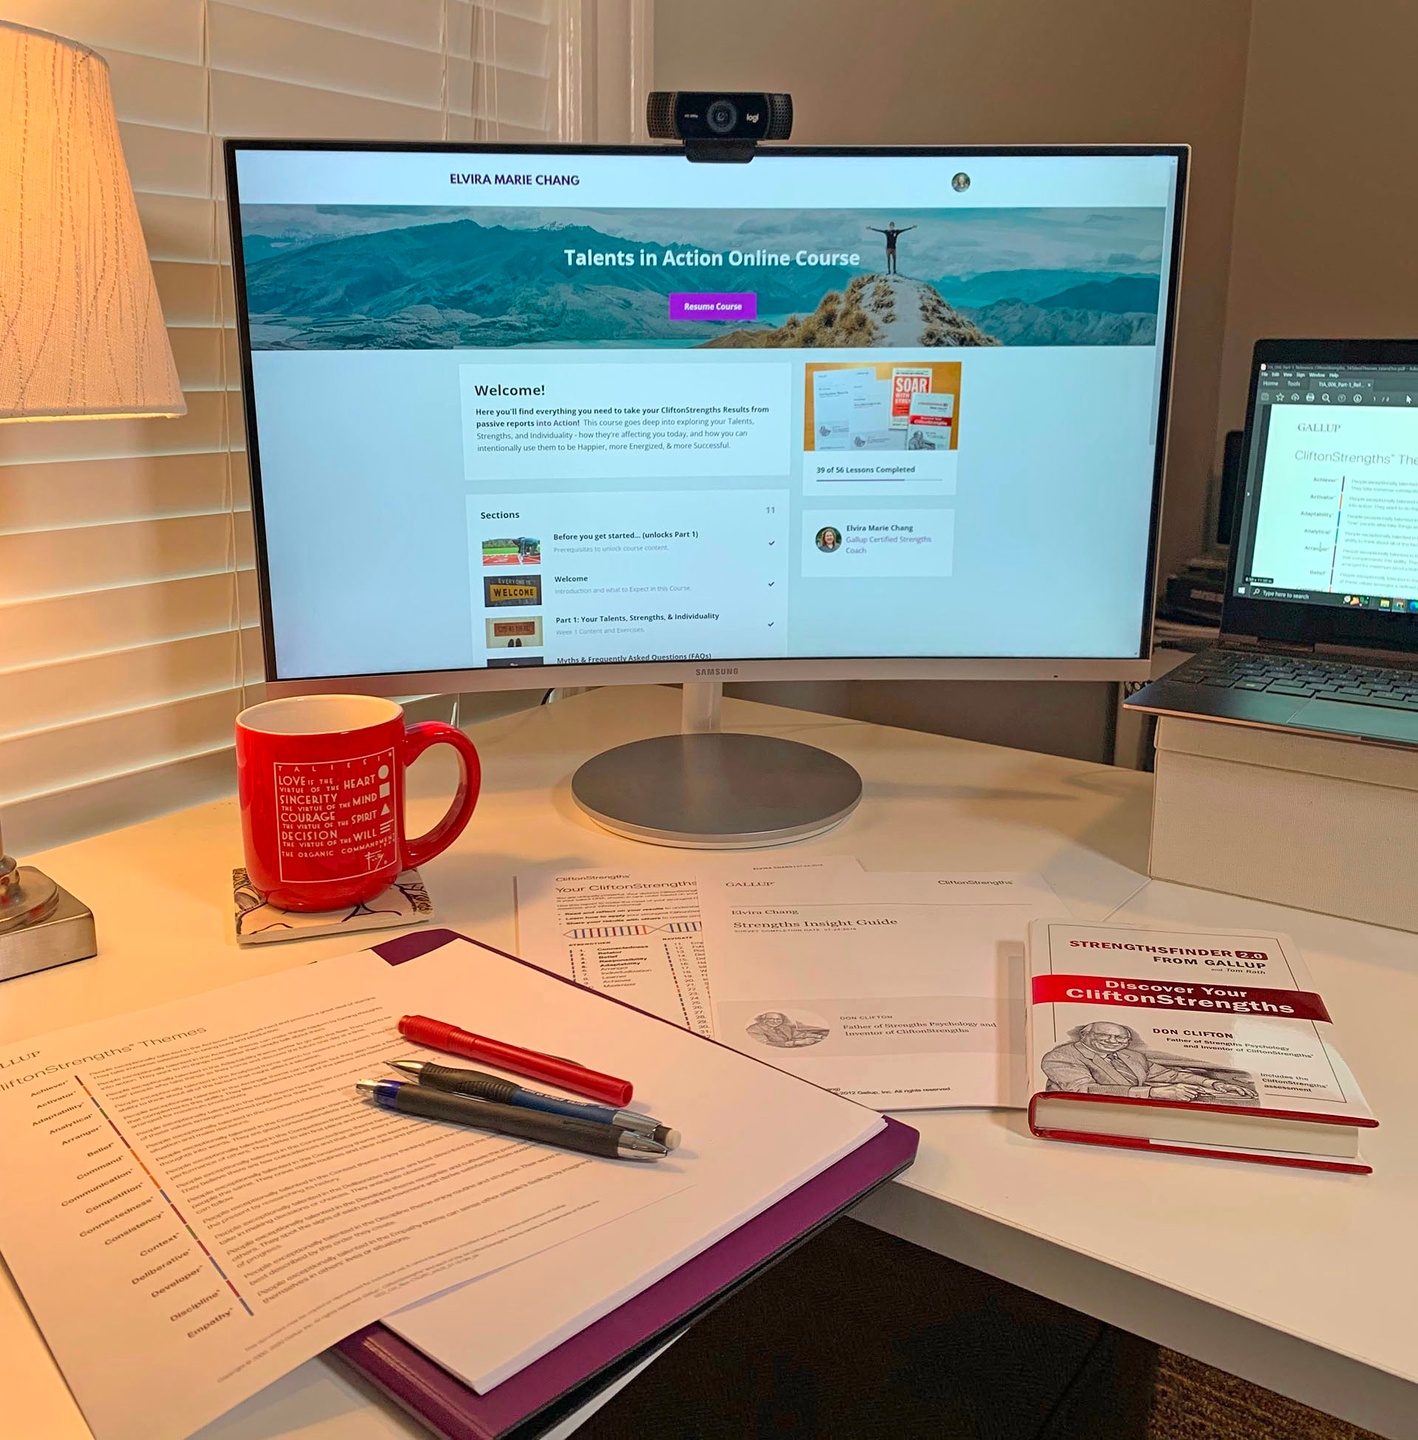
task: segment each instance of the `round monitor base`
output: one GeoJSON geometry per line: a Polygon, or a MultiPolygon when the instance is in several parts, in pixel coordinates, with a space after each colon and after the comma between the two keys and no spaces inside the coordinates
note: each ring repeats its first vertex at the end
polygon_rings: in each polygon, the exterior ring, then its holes
{"type": "Polygon", "coordinates": [[[812,746],[775,737],[731,732],[666,735],[615,747],[585,762],[571,779],[572,795],[579,808],[604,828],[625,837],[660,845],[704,849],[756,848],[791,843],[823,833],[848,817],[862,799],[862,780],[854,768],[838,757],[812,746]]]}

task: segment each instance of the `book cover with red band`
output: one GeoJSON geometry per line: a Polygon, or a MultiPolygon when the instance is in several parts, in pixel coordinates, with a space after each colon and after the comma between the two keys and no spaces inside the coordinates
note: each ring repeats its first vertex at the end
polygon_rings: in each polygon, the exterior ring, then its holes
{"type": "Polygon", "coordinates": [[[1030,930],[1029,1052],[1032,1075],[1031,1130],[1040,1137],[1366,1173],[1369,1167],[1358,1158],[1358,1132],[1376,1125],[1352,1073],[1335,1046],[1333,1019],[1294,941],[1282,935],[1223,932],[1176,932],[1123,924],[1095,926],[1039,920],[1030,930]]]}
{"type": "Polygon", "coordinates": [[[1138,1007],[1230,1015],[1266,1014],[1327,1022],[1331,1019],[1320,996],[1312,991],[1261,988],[1234,985],[1198,987],[1186,982],[1161,982],[1097,975],[1049,975],[1035,976],[1032,981],[1032,999],[1035,1004],[1072,1002],[1108,1006],[1123,1010],[1138,1007]]]}

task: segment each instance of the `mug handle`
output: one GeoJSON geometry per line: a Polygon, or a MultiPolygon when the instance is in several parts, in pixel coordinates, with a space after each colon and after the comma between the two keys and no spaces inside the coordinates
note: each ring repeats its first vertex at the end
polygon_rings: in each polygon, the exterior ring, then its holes
{"type": "Polygon", "coordinates": [[[402,869],[417,868],[443,851],[461,834],[472,814],[480,794],[481,771],[478,753],[470,739],[457,727],[438,721],[424,721],[408,726],[404,736],[403,763],[406,768],[431,746],[442,743],[450,745],[458,755],[460,771],[459,784],[451,806],[439,822],[423,836],[412,839],[402,837],[402,869]]]}

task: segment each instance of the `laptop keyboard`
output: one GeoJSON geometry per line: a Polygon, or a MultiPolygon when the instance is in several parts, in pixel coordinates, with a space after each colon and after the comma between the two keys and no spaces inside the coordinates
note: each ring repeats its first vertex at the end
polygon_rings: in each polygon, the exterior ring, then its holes
{"type": "Polygon", "coordinates": [[[1418,711],[1418,671],[1269,654],[1212,649],[1167,675],[1166,679],[1241,691],[1263,692],[1297,698],[1325,698],[1390,708],[1418,711]]]}

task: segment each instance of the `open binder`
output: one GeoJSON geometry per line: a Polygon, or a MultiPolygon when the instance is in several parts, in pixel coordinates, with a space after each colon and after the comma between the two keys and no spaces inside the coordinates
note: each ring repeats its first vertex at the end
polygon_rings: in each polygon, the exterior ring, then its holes
{"type": "MultiPolygon", "coordinates": [[[[910,1166],[920,1138],[912,1128],[888,1118],[885,1129],[802,1186],[482,1396],[381,1323],[365,1327],[328,1352],[350,1366],[446,1440],[531,1440],[583,1405],[768,1266],[847,1211],[861,1198],[910,1166]]],[[[463,937],[445,928],[411,933],[372,948],[390,964],[402,963],[463,937]]],[[[531,963],[481,942],[469,942],[522,965],[531,963]]]]}

